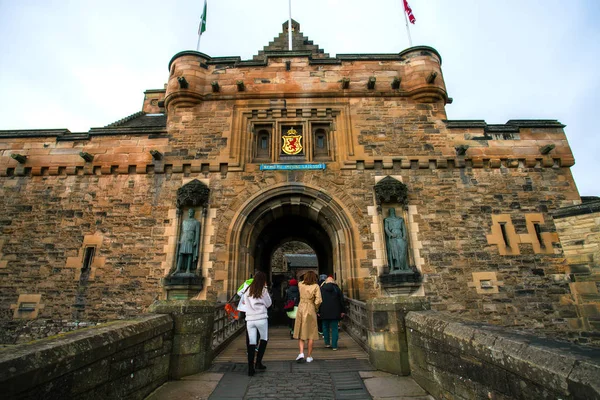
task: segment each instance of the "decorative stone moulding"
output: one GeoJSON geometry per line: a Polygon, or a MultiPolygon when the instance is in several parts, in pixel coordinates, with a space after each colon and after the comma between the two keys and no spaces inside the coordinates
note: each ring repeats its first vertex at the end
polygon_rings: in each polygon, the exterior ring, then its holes
{"type": "Polygon", "coordinates": [[[185,207],[206,207],[208,204],[210,189],[203,183],[196,179],[195,179],[178,189],[176,205],[178,210],[181,211],[185,207]]]}
{"type": "Polygon", "coordinates": [[[398,273],[390,274],[386,274],[379,276],[379,280],[385,293],[391,296],[396,295],[408,295],[416,291],[420,287],[423,278],[415,266],[411,266],[411,271],[402,271],[398,273]]]}
{"type": "Polygon", "coordinates": [[[381,205],[385,203],[392,203],[399,204],[403,206],[407,205],[407,196],[408,190],[406,185],[399,181],[389,176],[387,176],[378,182],[375,186],[376,201],[379,209],[381,212],[381,205]]]}

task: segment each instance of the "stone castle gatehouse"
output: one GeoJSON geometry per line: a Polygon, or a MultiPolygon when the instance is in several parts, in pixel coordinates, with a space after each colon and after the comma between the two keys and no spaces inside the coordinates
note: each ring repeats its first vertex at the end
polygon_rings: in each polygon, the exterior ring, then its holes
{"type": "Polygon", "coordinates": [[[285,245],[298,242],[311,249],[318,262],[318,272],[334,275],[348,297],[361,300],[384,296],[417,296],[427,298],[434,309],[459,313],[465,317],[502,325],[532,328],[564,337],[576,337],[582,329],[594,330],[581,311],[552,213],[581,202],[570,168],[575,162],[561,123],[554,120],[512,120],[499,126],[480,120],[448,120],[444,106],[452,101],[445,88],[441,56],[431,47],[412,47],[398,54],[340,54],[332,58],[300,32],[300,26],[294,22],[293,51],[287,51],[287,22],[281,34],[249,61],[234,57],[212,57],[192,50],[176,54],[168,64],[168,82],[163,89],[146,90],[142,111],[109,125],[78,134],[62,129],[0,131],[0,319],[7,332],[28,327],[31,336],[58,331],[66,326],[129,317],[141,313],[156,299],[192,298],[225,301],[250,274],[260,269],[272,276],[272,256],[285,245]],[[405,221],[408,268],[391,269],[384,225],[391,209],[405,221]],[[182,230],[190,209],[200,228],[191,268],[179,267],[182,230]]]}

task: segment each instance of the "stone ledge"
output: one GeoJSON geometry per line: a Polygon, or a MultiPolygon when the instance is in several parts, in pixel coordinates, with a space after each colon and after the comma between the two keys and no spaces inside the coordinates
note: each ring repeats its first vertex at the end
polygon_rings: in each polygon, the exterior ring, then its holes
{"type": "MultiPolygon", "coordinates": [[[[173,62],[178,58],[185,56],[193,56],[205,60],[206,64],[211,65],[228,64],[236,67],[259,66],[267,66],[269,57],[304,57],[311,58],[313,52],[308,50],[292,51],[270,50],[264,51],[265,60],[241,60],[240,56],[216,57],[211,57],[199,51],[183,51],[175,54],[169,62],[168,66],[169,72],[173,62]]],[[[437,50],[428,46],[417,46],[408,48],[399,53],[393,53],[339,54],[335,57],[331,57],[319,59],[317,58],[310,60],[316,64],[323,63],[338,63],[342,61],[365,61],[400,60],[414,52],[422,56],[436,56],[441,66],[441,56],[437,50]]]]}
{"type": "Polygon", "coordinates": [[[15,379],[28,382],[28,387],[34,387],[110,356],[127,348],[172,330],[173,324],[172,319],[165,315],[147,315],[134,320],[109,322],[95,327],[82,329],[0,350],[0,380],[2,386],[15,379]]]}
{"type": "MultiPolygon", "coordinates": [[[[242,167],[238,163],[204,162],[197,160],[184,160],[167,164],[163,162],[147,163],[141,163],[135,162],[130,164],[108,163],[84,165],[80,164],[59,163],[53,164],[33,164],[34,158],[29,163],[16,165],[8,165],[0,167],[0,177],[48,175],[52,176],[63,175],[113,175],[117,173],[123,175],[136,175],[174,173],[183,173],[183,169],[189,166],[193,172],[200,172],[192,170],[206,167],[211,168],[211,172],[220,172],[222,168],[226,168],[228,172],[245,172],[258,169],[259,163],[248,163],[242,167]]],[[[514,158],[484,157],[440,157],[436,159],[425,156],[416,156],[393,160],[391,164],[380,159],[368,160],[348,160],[341,165],[340,170],[375,170],[379,164],[384,166],[380,169],[393,169],[394,163],[398,163],[402,169],[411,169],[414,163],[419,169],[462,169],[466,168],[481,169],[489,169],[508,168],[513,170],[534,168],[551,169],[569,167],[575,164],[573,158],[564,156],[539,158],[530,157],[524,158],[514,158]]],[[[60,160],[60,156],[56,155],[57,160],[60,160]]],[[[312,169],[309,173],[316,173],[312,169]]],[[[585,203],[584,207],[591,203],[585,203]]]]}
{"type": "Polygon", "coordinates": [[[214,313],[216,303],[204,300],[158,300],[150,306],[149,311],[150,312],[158,314],[189,314],[206,313],[210,314],[214,313]]]}
{"type": "Polygon", "coordinates": [[[516,387],[509,383],[517,380],[524,393],[541,393],[564,396],[571,398],[600,398],[600,382],[597,378],[600,374],[600,349],[586,349],[565,343],[542,339],[532,335],[519,334],[509,329],[479,323],[464,321],[440,312],[410,312],[405,320],[409,331],[409,352],[411,352],[411,368],[418,372],[415,376],[416,381],[423,380],[424,386],[438,385],[439,391],[448,391],[448,380],[471,380],[475,385],[473,391],[484,390],[511,396],[516,387]],[[427,364],[443,375],[443,379],[433,375],[427,364]],[[504,374],[506,379],[497,380],[490,378],[504,374]],[[439,379],[445,380],[446,386],[442,388],[439,379]]]}
{"type": "Polygon", "coordinates": [[[442,120],[445,122],[448,129],[482,129],[486,132],[518,132],[524,128],[557,128],[561,129],[566,126],[556,120],[538,120],[532,119],[530,120],[510,120],[505,123],[507,124],[488,124],[483,120],[442,120]]]}
{"type": "Polygon", "coordinates": [[[595,213],[600,212],[600,200],[594,200],[596,201],[591,201],[577,205],[562,208],[552,213],[553,218],[557,219],[562,218],[595,213]]]}

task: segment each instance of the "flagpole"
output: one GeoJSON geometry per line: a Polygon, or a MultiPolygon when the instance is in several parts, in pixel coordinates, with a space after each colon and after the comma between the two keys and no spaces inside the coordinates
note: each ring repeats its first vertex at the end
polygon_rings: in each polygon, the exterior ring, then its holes
{"type": "Polygon", "coordinates": [[[402,6],[404,8],[403,12],[405,19],[406,26],[409,42],[409,48],[412,47],[412,41],[410,33],[409,24],[409,22],[407,16],[407,12],[404,6],[404,2],[402,6]]]}
{"type": "Polygon", "coordinates": [[[196,51],[199,51],[200,41],[201,37],[201,33],[200,32],[197,43],[196,51]]]}
{"type": "Polygon", "coordinates": [[[289,51],[292,51],[292,21],[291,4],[291,0],[289,0],[289,14],[288,27],[289,51]]]}

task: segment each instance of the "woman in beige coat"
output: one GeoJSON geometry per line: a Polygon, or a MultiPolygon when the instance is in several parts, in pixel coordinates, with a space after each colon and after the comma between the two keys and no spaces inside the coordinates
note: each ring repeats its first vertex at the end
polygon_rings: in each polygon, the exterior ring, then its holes
{"type": "Polygon", "coordinates": [[[310,271],[304,275],[304,280],[298,284],[300,295],[300,301],[297,312],[294,329],[294,338],[299,340],[299,351],[300,353],[296,359],[297,362],[304,362],[304,340],[308,340],[308,350],[306,362],[313,362],[312,354],[314,339],[318,339],[317,318],[317,311],[322,301],[320,289],[317,283],[317,276],[314,272],[310,271]]]}

